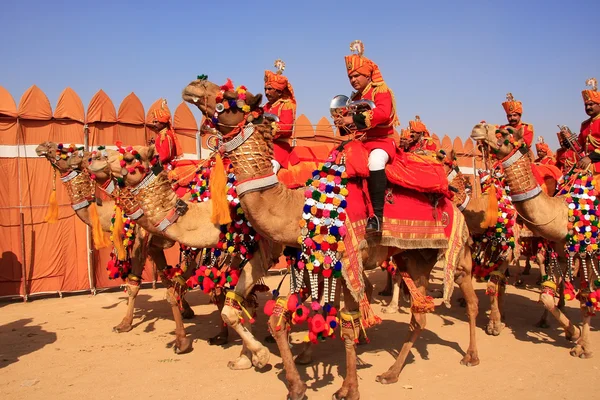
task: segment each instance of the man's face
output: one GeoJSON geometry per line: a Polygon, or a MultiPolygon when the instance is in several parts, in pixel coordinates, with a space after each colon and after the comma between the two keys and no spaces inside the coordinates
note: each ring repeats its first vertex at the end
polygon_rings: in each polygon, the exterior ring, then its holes
{"type": "Polygon", "coordinates": [[[586,114],[590,116],[590,117],[594,117],[600,114],[600,104],[598,104],[588,100],[588,101],[585,102],[585,108],[586,114]]]}
{"type": "Polygon", "coordinates": [[[514,126],[518,125],[520,123],[521,119],[521,114],[514,112],[513,113],[507,114],[507,119],[509,123],[509,125],[514,126]]]}
{"type": "Polygon", "coordinates": [[[151,130],[155,132],[159,132],[164,129],[168,127],[169,126],[165,123],[157,121],[159,120],[154,119],[152,122],[152,124],[148,124],[147,127],[151,129],[151,130]]]}
{"type": "Polygon", "coordinates": [[[370,77],[368,77],[357,72],[353,72],[348,76],[351,85],[356,91],[361,92],[367,87],[371,80],[370,77]]]}
{"type": "Polygon", "coordinates": [[[272,103],[280,99],[282,95],[282,92],[273,88],[271,85],[265,85],[264,92],[265,90],[265,95],[270,103],[272,103]]]}
{"type": "Polygon", "coordinates": [[[539,149],[537,152],[539,158],[542,158],[547,156],[547,154],[546,150],[542,149],[539,149]]]}

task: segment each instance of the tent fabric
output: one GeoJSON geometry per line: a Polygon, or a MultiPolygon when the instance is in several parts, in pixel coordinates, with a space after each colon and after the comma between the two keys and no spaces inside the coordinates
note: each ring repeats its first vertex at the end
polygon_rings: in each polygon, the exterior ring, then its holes
{"type": "Polygon", "coordinates": [[[66,87],[60,95],[54,113],[54,119],[66,119],[84,123],[85,119],[85,116],[83,103],[78,95],[71,88],[66,87]]]}
{"type": "Polygon", "coordinates": [[[13,117],[17,117],[17,109],[16,104],[13,98],[7,90],[0,85],[0,116],[13,117]]]}
{"type": "Polygon", "coordinates": [[[139,98],[133,92],[126,96],[123,100],[119,108],[118,113],[117,121],[124,124],[143,125],[144,123],[144,108],[139,98]]]}
{"type": "Polygon", "coordinates": [[[296,138],[301,138],[305,139],[310,138],[315,138],[315,132],[309,119],[303,114],[296,118],[294,131],[296,138]]]}
{"type": "Polygon", "coordinates": [[[0,118],[0,145],[16,145],[18,142],[18,126],[16,118],[0,118]]]}
{"type": "Polygon", "coordinates": [[[86,118],[86,122],[89,123],[103,122],[112,123],[117,122],[116,110],[112,101],[103,90],[99,90],[92,98],[89,104],[86,118]]]}
{"type": "Polygon", "coordinates": [[[50,120],[52,117],[52,109],[49,101],[47,97],[40,88],[33,84],[21,97],[18,108],[18,117],[23,119],[36,120],[50,120]]]}
{"type": "Polygon", "coordinates": [[[195,117],[186,103],[182,101],[176,109],[173,118],[173,126],[184,153],[192,154],[196,154],[196,134],[198,127],[195,117]]]}

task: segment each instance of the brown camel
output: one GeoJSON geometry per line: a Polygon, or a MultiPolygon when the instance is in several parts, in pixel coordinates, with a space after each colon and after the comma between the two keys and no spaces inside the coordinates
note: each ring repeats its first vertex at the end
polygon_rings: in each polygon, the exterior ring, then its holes
{"type": "MultiPolygon", "coordinates": [[[[571,355],[582,358],[592,357],[592,348],[589,340],[590,318],[584,303],[581,308],[583,319],[583,327],[578,329],[556,306],[554,301],[556,286],[562,276],[568,273],[567,268],[561,266],[566,266],[565,248],[568,219],[568,208],[563,196],[549,197],[539,187],[536,181],[531,168],[532,160],[526,152],[516,149],[513,143],[522,142],[523,136],[522,130],[509,129],[497,131],[495,126],[485,123],[479,123],[472,128],[471,139],[478,141],[482,141],[502,163],[506,177],[506,181],[512,193],[524,193],[518,198],[512,195],[515,208],[527,227],[537,236],[542,237],[554,243],[560,263],[553,271],[548,271],[548,275],[554,277],[554,282],[548,281],[543,283],[544,289],[539,299],[546,308],[559,322],[565,330],[567,339],[575,341],[576,345],[571,351],[571,355]]],[[[589,277],[594,280],[594,275],[589,277]]]]}
{"type": "MultiPolygon", "coordinates": [[[[253,180],[253,190],[239,195],[243,209],[255,229],[262,235],[287,246],[298,247],[298,238],[301,234],[298,222],[302,219],[304,196],[302,191],[290,190],[277,182],[261,188],[259,180],[253,180]]],[[[241,181],[271,175],[272,143],[271,125],[264,117],[254,121],[253,129],[245,130],[240,145],[225,154],[231,159],[237,179],[241,181]]],[[[360,319],[357,302],[342,279],[344,298],[344,308],[341,315],[351,315],[350,327],[342,325],[341,335],[344,341],[346,350],[346,375],[343,385],[335,394],[334,398],[359,399],[355,344],[356,334],[351,325],[360,319]]],[[[477,300],[471,282],[471,261],[468,246],[463,246],[456,278],[467,300],[470,332],[470,342],[467,353],[461,362],[466,365],[477,365],[479,361],[475,341],[475,318],[477,314],[477,300]]],[[[305,396],[306,385],[301,379],[294,363],[288,343],[288,333],[286,317],[278,324],[280,318],[272,316],[269,323],[283,360],[290,399],[301,399],[305,396]],[[279,325],[281,329],[274,329],[279,325]]],[[[425,295],[430,273],[436,261],[437,249],[408,250],[400,254],[400,249],[393,249],[395,259],[402,257],[408,273],[416,285],[421,296],[425,295]]],[[[215,115],[216,97],[220,90],[219,86],[206,80],[197,80],[190,83],[183,91],[182,99],[195,105],[210,119],[215,115]]],[[[425,326],[426,313],[413,311],[409,333],[396,361],[388,371],[378,377],[378,381],[385,384],[396,382],[411,348],[425,326]]],[[[220,135],[226,135],[246,122],[246,114],[232,107],[218,114],[218,130],[220,135]]],[[[364,268],[373,268],[387,257],[389,248],[381,246],[373,246],[362,251],[364,268]]],[[[245,103],[253,110],[260,110],[259,105],[262,96],[245,92],[245,103]]],[[[236,99],[236,93],[227,91],[223,94],[225,99],[236,99]]],[[[468,234],[465,228],[464,237],[468,234]]]]}
{"type": "MultiPolygon", "coordinates": [[[[104,191],[111,200],[102,200],[95,196],[96,186],[86,168],[89,154],[76,154],[66,157],[66,153],[59,150],[57,144],[52,142],[45,142],[36,147],[36,153],[47,158],[51,164],[62,177],[75,176],[63,183],[67,186],[73,204],[80,203],[82,198],[94,198],[100,224],[104,232],[110,232],[111,220],[113,213],[114,197],[119,190],[113,186],[114,190],[104,191]],[[56,155],[60,153],[65,154],[65,158],[56,155]]],[[[135,239],[131,256],[132,270],[125,283],[128,296],[127,310],[124,319],[112,330],[118,333],[127,332],[132,329],[133,316],[135,307],[135,300],[140,290],[141,276],[147,255],[151,258],[161,275],[161,280],[168,288],[170,294],[169,298],[176,299],[173,286],[163,272],[167,265],[164,250],[173,246],[175,242],[150,233],[138,225],[135,229],[135,239]]],[[[175,342],[174,350],[180,354],[186,353],[192,350],[192,339],[186,338],[182,318],[193,318],[194,312],[182,296],[180,300],[183,307],[183,314],[180,310],[178,302],[170,301],[176,324],[176,332],[183,330],[185,339],[181,339],[175,342]]],[[[88,204],[82,207],[74,207],[76,215],[91,228],[92,224],[88,204]]]]}
{"type": "MultiPolygon", "coordinates": [[[[179,199],[172,188],[166,171],[152,169],[150,162],[154,156],[154,147],[135,146],[140,157],[138,161],[130,151],[124,154],[123,159],[128,167],[142,163],[146,172],[131,173],[121,166],[121,153],[106,149],[106,157],[98,156],[92,159],[89,169],[97,175],[102,171],[121,180],[133,194],[133,201],[143,212],[137,223],[152,232],[158,233],[187,246],[197,248],[213,248],[218,245],[221,233],[219,226],[211,222],[212,201],[194,203],[179,199]],[[163,229],[157,227],[166,216],[177,214],[177,218],[163,229]]],[[[245,300],[249,295],[255,283],[259,281],[278,258],[282,251],[282,247],[271,243],[267,240],[260,240],[257,252],[243,268],[235,289],[227,294],[221,313],[224,322],[239,334],[243,342],[243,346],[240,356],[227,365],[232,369],[247,369],[252,367],[263,368],[268,362],[270,354],[267,348],[255,339],[251,332],[249,319],[242,314],[242,304],[252,315],[254,304],[245,300]]]]}

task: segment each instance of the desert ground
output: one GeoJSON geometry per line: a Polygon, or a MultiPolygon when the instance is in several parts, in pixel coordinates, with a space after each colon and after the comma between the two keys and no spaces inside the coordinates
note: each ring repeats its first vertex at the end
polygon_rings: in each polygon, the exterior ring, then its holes
{"type": "MultiPolygon", "coordinates": [[[[271,352],[270,364],[262,370],[230,371],[226,363],[236,358],[242,345],[238,336],[230,330],[230,343],[224,347],[209,346],[205,340],[217,333],[220,319],[215,307],[204,294],[194,290],[187,297],[197,316],[186,322],[186,330],[195,339],[193,352],[183,355],[173,354],[174,325],[163,287],[155,289],[145,286],[138,297],[133,330],[127,333],[113,333],[112,329],[124,315],[127,296],[122,290],[88,294],[53,296],[28,302],[0,302],[0,391],[2,399],[187,399],[284,399],[287,393],[281,361],[275,344],[267,344],[271,352]]],[[[521,289],[508,285],[506,303],[506,328],[497,338],[484,333],[489,303],[483,283],[475,283],[480,302],[477,337],[481,364],[475,367],[463,367],[459,362],[468,344],[468,329],[464,308],[459,307],[460,290],[455,290],[451,309],[441,305],[428,317],[427,329],[415,346],[397,384],[383,386],[374,379],[392,364],[403,338],[407,335],[409,317],[407,303],[395,314],[379,313],[391,298],[378,296],[374,308],[382,318],[382,324],[369,330],[370,343],[358,347],[361,399],[401,398],[406,399],[569,399],[595,396],[600,379],[600,351],[594,359],[577,359],[569,355],[570,344],[554,320],[550,320],[550,329],[534,327],[542,313],[536,281],[538,270],[534,268],[531,275],[524,276],[527,286],[521,289]]],[[[308,399],[329,399],[342,383],[345,365],[343,343],[339,339],[317,344],[312,365],[298,367],[308,386],[308,399]]],[[[262,341],[267,334],[266,318],[260,309],[253,333],[262,341]]],[[[369,275],[378,293],[385,284],[385,272],[373,271],[369,275]]],[[[567,303],[566,314],[576,322],[581,320],[577,301],[567,303]]],[[[592,320],[591,340],[594,345],[600,344],[599,316],[592,320]]],[[[294,353],[299,351],[303,332],[295,332],[292,337],[294,353]]],[[[271,288],[277,287],[281,276],[270,276],[265,280],[271,288]]],[[[441,281],[434,277],[430,288],[434,294],[439,290],[441,281]]],[[[263,293],[260,297],[261,307],[270,296],[263,293]]]]}

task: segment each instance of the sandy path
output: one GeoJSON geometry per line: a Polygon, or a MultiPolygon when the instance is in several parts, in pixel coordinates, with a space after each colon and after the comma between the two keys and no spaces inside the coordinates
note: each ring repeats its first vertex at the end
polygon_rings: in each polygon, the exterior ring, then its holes
{"type": "MultiPolygon", "coordinates": [[[[117,292],[34,300],[29,303],[0,303],[0,391],[2,399],[180,399],[189,398],[212,399],[284,399],[287,392],[284,385],[282,367],[275,345],[268,345],[272,353],[270,364],[265,370],[229,371],[225,365],[239,354],[240,340],[232,333],[233,342],[226,348],[208,346],[205,340],[217,332],[219,319],[216,309],[202,293],[192,292],[188,298],[197,316],[185,326],[195,340],[193,353],[177,356],[170,347],[174,328],[162,289],[143,288],[136,304],[135,327],[130,333],[116,334],[110,330],[121,320],[125,310],[125,293],[117,292]]],[[[551,329],[544,330],[533,327],[542,312],[536,288],[519,289],[509,286],[507,301],[507,327],[498,338],[487,336],[482,329],[486,323],[484,285],[475,285],[482,306],[478,320],[478,340],[481,365],[473,368],[462,367],[459,362],[468,342],[468,330],[464,309],[439,307],[428,319],[427,331],[417,344],[397,384],[384,386],[375,382],[376,375],[387,370],[408,330],[406,306],[401,313],[392,315],[380,314],[384,320],[382,325],[369,331],[371,344],[359,347],[361,399],[399,398],[408,399],[545,399],[572,399],[581,396],[593,396],[600,381],[600,349],[597,357],[585,361],[569,356],[569,345],[553,320],[551,329]]],[[[342,383],[340,366],[344,368],[343,344],[338,340],[319,345],[315,355],[319,362],[299,369],[309,386],[309,399],[329,399],[342,383]]],[[[254,331],[261,340],[267,333],[265,319],[261,310],[254,331]]],[[[576,302],[569,302],[566,314],[578,322],[580,318],[576,302]]],[[[373,272],[370,276],[376,284],[376,293],[384,286],[383,272],[373,272]]],[[[600,333],[592,328],[592,343],[600,347],[600,333]]],[[[267,282],[272,288],[278,283],[279,277],[268,277],[267,282]]],[[[535,282],[535,275],[525,277],[528,283],[535,282]]],[[[299,342],[303,334],[294,334],[294,342],[299,342]]],[[[374,305],[377,313],[382,306],[374,305]]],[[[261,296],[261,306],[267,297],[261,296]]],[[[456,290],[454,300],[461,294],[456,290]]]]}

